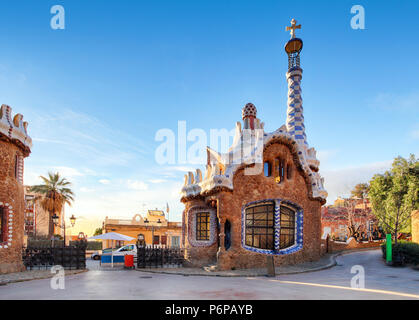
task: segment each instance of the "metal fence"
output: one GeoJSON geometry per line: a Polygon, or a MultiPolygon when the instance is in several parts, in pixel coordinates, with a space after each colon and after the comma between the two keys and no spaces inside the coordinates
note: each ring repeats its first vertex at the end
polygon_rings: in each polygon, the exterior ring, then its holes
{"type": "Polygon", "coordinates": [[[59,247],[36,247],[32,246],[24,247],[22,251],[22,260],[27,270],[40,269],[48,269],[55,265],[59,265],[66,269],[86,269],[86,242],[81,242],[71,246],[59,247]]]}
{"type": "Polygon", "coordinates": [[[137,246],[137,268],[162,268],[179,267],[183,266],[184,260],[184,250],[180,248],[176,247],[166,247],[144,246],[137,246]]]}

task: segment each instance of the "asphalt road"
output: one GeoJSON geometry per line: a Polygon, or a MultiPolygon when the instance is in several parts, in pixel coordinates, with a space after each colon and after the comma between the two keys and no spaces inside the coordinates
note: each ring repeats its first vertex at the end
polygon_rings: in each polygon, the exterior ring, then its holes
{"type": "MultiPolygon", "coordinates": [[[[93,270],[80,274],[65,277],[65,289],[51,289],[51,279],[37,280],[0,286],[0,300],[13,299],[152,299],[247,299],[396,299],[419,299],[419,271],[408,268],[395,268],[385,266],[381,258],[381,252],[377,250],[347,254],[337,258],[338,265],[330,269],[314,272],[291,275],[285,275],[274,278],[259,277],[255,278],[234,278],[172,275],[140,272],[133,270],[109,271],[93,270]],[[359,276],[360,267],[353,266],[362,266],[365,276],[365,289],[351,287],[351,279],[355,276],[359,276]],[[353,267],[357,273],[350,273],[353,267]]],[[[355,285],[362,285],[362,281],[356,281],[355,285]]]]}

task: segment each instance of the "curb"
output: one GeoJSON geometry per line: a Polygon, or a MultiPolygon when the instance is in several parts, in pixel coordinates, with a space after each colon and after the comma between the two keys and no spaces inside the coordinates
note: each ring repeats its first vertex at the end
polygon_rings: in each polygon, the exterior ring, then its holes
{"type": "MultiPolygon", "coordinates": [[[[16,279],[12,280],[0,281],[0,286],[6,286],[7,284],[24,282],[36,280],[40,280],[52,278],[54,275],[55,274],[50,274],[50,275],[39,277],[30,278],[26,279],[16,279]]],[[[70,276],[83,273],[88,271],[90,270],[87,269],[83,270],[75,270],[75,272],[70,274],[64,276],[70,276]]]]}
{"type": "MultiPolygon", "coordinates": [[[[162,271],[146,269],[134,269],[137,271],[145,273],[152,273],[182,276],[191,276],[224,277],[266,277],[266,275],[258,273],[238,274],[221,274],[201,273],[193,274],[189,273],[173,272],[162,271]]],[[[322,266],[307,269],[301,271],[277,272],[276,275],[281,275],[298,274],[303,273],[314,272],[329,269],[337,265],[336,258],[341,253],[334,253],[329,258],[329,262],[322,266]]],[[[201,269],[196,268],[200,271],[201,269]]]]}

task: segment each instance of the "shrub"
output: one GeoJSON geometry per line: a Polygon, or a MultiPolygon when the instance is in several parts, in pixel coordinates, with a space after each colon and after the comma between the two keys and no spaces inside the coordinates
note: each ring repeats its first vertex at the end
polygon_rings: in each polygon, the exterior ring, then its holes
{"type": "MultiPolygon", "coordinates": [[[[403,241],[399,241],[397,244],[393,243],[392,246],[392,254],[393,260],[397,257],[399,257],[404,260],[404,262],[408,264],[419,265],[419,244],[411,242],[403,241]]],[[[386,244],[384,243],[381,247],[384,260],[386,257],[386,244]]]]}

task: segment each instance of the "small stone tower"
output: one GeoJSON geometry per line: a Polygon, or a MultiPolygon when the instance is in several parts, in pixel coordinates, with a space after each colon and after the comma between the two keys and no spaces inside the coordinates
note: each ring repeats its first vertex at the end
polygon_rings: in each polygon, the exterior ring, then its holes
{"type": "Polygon", "coordinates": [[[17,113],[13,118],[11,108],[6,105],[2,105],[0,109],[0,274],[20,271],[24,268],[21,257],[21,252],[23,244],[24,230],[24,191],[23,180],[24,158],[28,157],[31,151],[32,141],[27,132],[28,123],[23,121],[23,116],[17,113]]]}
{"type": "Polygon", "coordinates": [[[301,83],[303,71],[300,66],[300,53],[303,47],[303,41],[300,39],[295,37],[295,29],[301,29],[301,25],[296,25],[295,19],[292,19],[291,26],[286,28],[287,31],[291,31],[291,39],[285,44],[285,50],[288,55],[288,71],[286,75],[288,83],[288,102],[286,126],[287,130],[296,140],[300,144],[307,145],[305,130],[302,100],[301,93],[301,83]]]}

